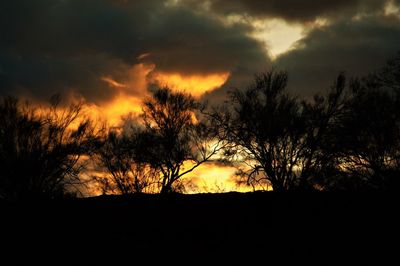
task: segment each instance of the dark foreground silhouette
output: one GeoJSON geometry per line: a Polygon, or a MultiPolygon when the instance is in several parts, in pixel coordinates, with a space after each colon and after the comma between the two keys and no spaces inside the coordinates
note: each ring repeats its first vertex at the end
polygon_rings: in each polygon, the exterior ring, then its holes
{"type": "Polygon", "coordinates": [[[16,252],[17,256],[11,255],[13,261],[12,265],[24,265],[21,261],[28,260],[27,266],[35,262],[49,262],[53,265],[59,265],[70,260],[72,265],[80,264],[95,265],[97,261],[114,265],[120,265],[123,260],[128,265],[173,265],[177,264],[192,265],[196,264],[205,265],[265,265],[272,261],[286,262],[290,260],[326,263],[330,262],[345,263],[368,261],[373,258],[378,258],[382,264],[395,256],[398,245],[398,196],[393,194],[366,193],[362,194],[328,193],[286,193],[257,192],[253,193],[200,194],[196,195],[173,194],[168,196],[139,194],[128,196],[104,196],[92,198],[57,201],[15,203],[9,204],[2,203],[2,258],[16,252]]]}
{"type": "Polygon", "coordinates": [[[81,189],[91,183],[106,194],[158,193],[163,194],[183,193],[196,181],[182,178],[201,165],[210,162],[237,167],[236,182],[257,188],[271,186],[275,192],[292,191],[367,191],[396,192],[400,186],[400,54],[391,60],[380,70],[362,78],[346,78],[344,72],[338,75],[329,90],[316,94],[313,98],[299,97],[287,89],[288,72],[271,70],[257,75],[247,88],[233,89],[228,95],[227,101],[216,106],[210,106],[193,98],[190,94],[172,91],[169,87],[153,88],[150,98],[145,99],[139,116],[130,115],[122,117],[123,124],[110,127],[98,125],[82,113],[84,102],[67,104],[62,102],[60,96],[53,96],[49,105],[42,107],[28,104],[12,97],[0,98],[0,199],[15,201],[26,199],[58,199],[83,195],[81,189]]]}

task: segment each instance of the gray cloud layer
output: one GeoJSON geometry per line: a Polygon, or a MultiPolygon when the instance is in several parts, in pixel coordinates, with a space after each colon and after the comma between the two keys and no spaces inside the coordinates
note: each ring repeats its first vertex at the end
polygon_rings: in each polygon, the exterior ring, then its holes
{"type": "Polygon", "coordinates": [[[214,9],[224,12],[232,13],[239,12],[247,12],[248,14],[260,17],[275,17],[282,18],[289,21],[298,21],[302,22],[307,21],[312,21],[319,17],[326,17],[330,18],[342,16],[351,16],[359,12],[364,12],[379,11],[384,7],[385,1],[379,0],[338,0],[326,1],[304,0],[300,1],[296,0],[271,0],[267,1],[259,0],[241,0],[237,1],[221,0],[212,0],[214,9]]]}
{"type": "Polygon", "coordinates": [[[261,43],[247,36],[247,32],[251,30],[248,26],[241,24],[226,26],[216,19],[205,15],[199,14],[184,6],[166,7],[162,1],[148,0],[127,1],[107,0],[10,0],[0,2],[0,26],[2,37],[0,41],[0,94],[9,94],[18,91],[26,91],[38,97],[47,96],[55,92],[73,89],[90,100],[103,100],[111,97],[114,91],[99,79],[103,76],[124,77],[132,65],[138,63],[137,58],[140,54],[151,53],[145,60],[156,65],[158,70],[187,73],[209,73],[219,71],[232,71],[241,65],[256,72],[260,65],[267,65],[269,60],[261,43]]]}
{"type": "MultiPolygon", "coordinates": [[[[280,18],[294,22],[303,22],[312,21],[320,17],[330,18],[339,17],[348,17],[360,12],[378,12],[385,6],[386,2],[385,0],[331,0],[329,1],[303,0],[236,0],[210,0],[211,9],[222,14],[245,14],[258,17],[271,17],[280,18]]],[[[189,3],[198,5],[199,1],[193,0],[185,0],[189,3]]]]}
{"type": "Polygon", "coordinates": [[[360,20],[352,21],[347,20],[339,21],[332,25],[317,29],[311,32],[303,39],[298,42],[295,48],[282,56],[275,62],[278,67],[288,70],[290,77],[289,87],[299,95],[310,95],[329,87],[338,72],[344,71],[350,76],[356,76],[365,75],[372,71],[377,70],[384,65],[387,60],[398,52],[400,48],[400,21],[399,17],[389,16],[391,17],[371,16],[360,20]]]}
{"type": "MultiPolygon", "coordinates": [[[[0,2],[0,95],[27,93],[38,98],[47,97],[56,92],[67,92],[73,89],[90,101],[97,102],[107,100],[115,94],[115,89],[109,87],[100,77],[111,76],[118,80],[126,79],[132,66],[140,61],[138,55],[150,53],[143,61],[157,65],[157,70],[186,73],[208,73],[231,71],[231,77],[222,89],[210,95],[215,99],[222,97],[228,88],[240,87],[247,83],[254,73],[267,69],[271,64],[263,43],[249,36],[253,29],[250,24],[225,25],[220,18],[227,13],[247,14],[258,17],[279,17],[291,22],[305,23],[320,17],[330,18],[330,25],[309,31],[307,35],[297,43],[296,47],[279,58],[274,64],[289,71],[291,88],[299,94],[309,94],[327,87],[338,72],[344,70],[351,74],[364,74],[379,67],[399,49],[400,37],[399,17],[384,16],[382,9],[386,1],[370,0],[297,1],[293,0],[247,1],[210,0],[211,9],[208,13],[199,8],[199,0],[194,7],[193,0],[181,0],[182,4],[169,6],[158,0],[5,0],[0,2]],[[356,20],[350,18],[360,13],[368,14],[356,20]]],[[[142,91],[133,89],[132,94],[138,94],[142,91]]]]}

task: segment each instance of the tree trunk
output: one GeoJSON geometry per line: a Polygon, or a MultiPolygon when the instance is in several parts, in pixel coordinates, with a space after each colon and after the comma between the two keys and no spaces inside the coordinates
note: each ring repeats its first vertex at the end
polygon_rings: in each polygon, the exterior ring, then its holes
{"type": "Polygon", "coordinates": [[[167,182],[161,189],[160,195],[161,194],[165,195],[171,193],[172,191],[172,184],[169,182],[167,182]]]}

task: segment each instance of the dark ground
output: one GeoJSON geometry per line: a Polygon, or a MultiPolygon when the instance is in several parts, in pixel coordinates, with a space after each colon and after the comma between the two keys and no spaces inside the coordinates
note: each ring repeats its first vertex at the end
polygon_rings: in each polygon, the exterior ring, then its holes
{"type": "Polygon", "coordinates": [[[380,260],[379,265],[385,265],[384,261],[398,261],[399,243],[399,196],[393,194],[373,193],[356,194],[314,193],[259,193],[238,193],[185,195],[173,195],[167,198],[155,195],[113,196],[46,202],[2,203],[1,228],[2,232],[1,259],[10,256],[16,263],[2,265],[31,265],[35,262],[49,262],[53,265],[63,265],[66,260],[74,264],[95,265],[107,262],[111,265],[120,265],[122,260],[128,265],[173,265],[177,264],[196,265],[265,265],[272,261],[284,262],[305,260],[323,265],[334,262],[340,265],[358,265],[361,261],[380,260]]]}

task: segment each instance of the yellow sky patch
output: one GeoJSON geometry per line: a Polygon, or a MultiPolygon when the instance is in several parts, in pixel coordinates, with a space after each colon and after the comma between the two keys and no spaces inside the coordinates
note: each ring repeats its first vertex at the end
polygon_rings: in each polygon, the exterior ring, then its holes
{"type": "MultiPolygon", "coordinates": [[[[242,192],[248,192],[253,191],[253,188],[250,186],[241,185],[239,186],[236,181],[238,177],[235,174],[237,170],[234,166],[223,165],[215,162],[206,162],[201,165],[197,168],[183,177],[183,180],[188,180],[192,181],[195,186],[192,189],[189,185],[186,192],[190,194],[193,193],[214,193],[235,191],[242,192]]],[[[266,189],[260,186],[256,186],[255,189],[266,189]]],[[[190,163],[185,163],[185,166],[189,168],[190,163]]]]}
{"type": "Polygon", "coordinates": [[[304,26],[300,24],[290,24],[280,19],[272,19],[268,20],[254,20],[250,22],[254,26],[255,30],[251,36],[265,43],[268,52],[272,59],[276,59],[275,58],[291,49],[294,44],[303,37],[304,26]]]}

